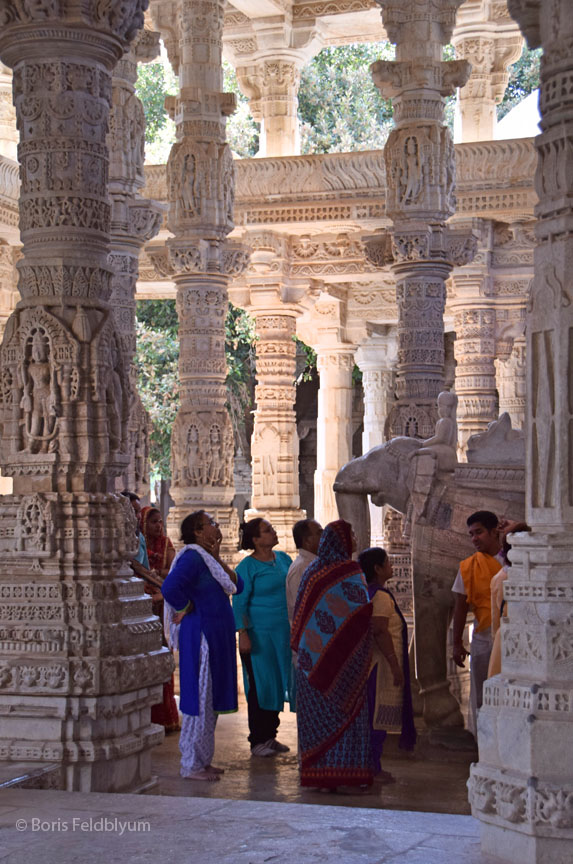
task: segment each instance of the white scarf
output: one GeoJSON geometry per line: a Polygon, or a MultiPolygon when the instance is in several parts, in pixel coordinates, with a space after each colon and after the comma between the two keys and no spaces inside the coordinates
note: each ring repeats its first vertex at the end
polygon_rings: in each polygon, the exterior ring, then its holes
{"type": "MultiPolygon", "coordinates": [[[[200,545],[196,544],[187,544],[178,551],[171,565],[169,573],[173,570],[177,562],[186,551],[191,549],[198,553],[208,568],[211,575],[215,580],[223,589],[228,596],[236,593],[237,588],[218,561],[200,545]]],[[[169,646],[172,650],[177,650],[179,643],[179,625],[173,622],[173,615],[176,614],[174,609],[166,602],[164,604],[164,627],[165,633],[169,646]]]]}

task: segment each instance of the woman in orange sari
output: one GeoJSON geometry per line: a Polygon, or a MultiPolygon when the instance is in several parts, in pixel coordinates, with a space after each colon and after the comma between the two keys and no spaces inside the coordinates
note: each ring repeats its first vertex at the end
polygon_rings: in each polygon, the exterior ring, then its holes
{"type": "MultiPolygon", "coordinates": [[[[159,510],[150,506],[142,508],[140,516],[141,530],[146,542],[150,569],[162,580],[167,576],[172,562],[175,556],[175,552],[172,542],[165,534],[163,528],[163,521],[159,510]]],[[[174,676],[169,681],[163,685],[163,702],[151,707],[151,721],[165,728],[166,733],[178,731],[180,728],[179,715],[174,695],[174,676]]],[[[157,615],[163,624],[163,598],[160,589],[146,584],[145,591],[151,595],[153,613],[157,615]]]]}

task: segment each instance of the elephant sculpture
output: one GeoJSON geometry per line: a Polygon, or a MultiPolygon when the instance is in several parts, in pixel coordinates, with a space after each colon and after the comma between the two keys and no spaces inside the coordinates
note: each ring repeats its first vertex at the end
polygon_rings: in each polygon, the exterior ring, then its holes
{"type": "Polygon", "coordinates": [[[337,474],[334,486],[340,516],[353,524],[361,549],[369,545],[369,495],[376,506],[389,505],[405,515],[411,546],[413,584],[416,675],[423,704],[423,717],[428,727],[452,727],[464,725],[459,703],[451,692],[447,674],[447,635],[453,603],[452,587],[460,561],[474,552],[469,540],[466,523],[467,516],[477,510],[490,510],[501,516],[524,519],[524,444],[522,432],[512,429],[509,416],[505,413],[483,433],[471,437],[468,446],[468,463],[458,463],[456,458],[444,468],[444,463],[426,442],[406,437],[395,438],[346,464],[337,474]]]}

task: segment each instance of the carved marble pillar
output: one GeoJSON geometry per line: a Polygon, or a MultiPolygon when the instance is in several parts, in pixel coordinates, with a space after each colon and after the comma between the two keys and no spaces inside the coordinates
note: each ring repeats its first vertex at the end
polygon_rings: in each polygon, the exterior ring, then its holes
{"type": "Polygon", "coordinates": [[[396,43],[396,61],[377,61],[371,68],[374,82],[384,95],[393,97],[396,125],[389,137],[384,151],[387,183],[386,211],[393,224],[392,237],[382,232],[367,239],[367,255],[378,267],[391,263],[396,280],[399,315],[398,332],[397,400],[390,418],[390,434],[429,437],[433,432],[437,418],[436,399],[444,384],[444,314],[446,291],[445,283],[454,264],[468,263],[475,252],[475,240],[469,233],[451,231],[444,223],[454,213],[455,160],[452,138],[444,122],[444,97],[466,81],[469,74],[469,64],[465,61],[441,62],[442,45],[450,40],[460,0],[424,0],[407,6],[394,0],[376,0],[382,7],[382,18],[390,40],[396,43]]]}
{"type": "Polygon", "coordinates": [[[520,336],[514,340],[509,356],[505,358],[499,358],[495,360],[497,386],[499,397],[499,413],[508,412],[511,418],[513,428],[520,429],[525,429],[526,407],[526,341],[525,336],[520,336]]]}
{"type": "Polygon", "coordinates": [[[573,751],[573,527],[573,399],[573,307],[571,285],[573,258],[573,177],[568,169],[573,143],[573,91],[570,85],[572,74],[573,18],[568,0],[509,0],[508,8],[519,23],[531,49],[542,45],[540,104],[542,133],[535,140],[539,158],[536,179],[538,195],[534,277],[527,317],[527,480],[526,509],[531,532],[512,537],[512,567],[504,590],[509,616],[502,621],[502,673],[484,684],[484,703],[478,718],[479,762],[472,767],[469,785],[472,812],[482,823],[482,849],[502,860],[524,864],[564,864],[570,860],[573,843],[573,787],[570,755],[573,751]]]}
{"type": "MultiPolygon", "coordinates": [[[[177,58],[180,92],[175,109],[177,140],[168,158],[167,179],[170,203],[169,226],[173,236],[168,242],[169,263],[177,289],[177,307],[180,325],[180,408],[172,430],[172,484],[170,492],[175,504],[168,517],[168,530],[174,541],[179,541],[181,520],[193,509],[206,508],[216,516],[224,535],[223,554],[232,558],[238,543],[238,518],[231,505],[234,495],[233,473],[234,435],[226,404],[225,320],[228,308],[228,281],[242,272],[248,261],[247,249],[226,239],[233,227],[234,175],[233,156],[226,142],[226,118],[235,108],[234,95],[223,93],[222,39],[224,0],[180,0],[178,7],[177,58]]],[[[161,30],[161,3],[153,1],[152,9],[161,30]]]]}
{"type": "Polygon", "coordinates": [[[240,88],[249,99],[251,113],[255,121],[261,123],[260,139],[258,157],[280,157],[300,154],[300,134],[298,116],[298,92],[300,81],[300,71],[306,59],[306,52],[302,56],[293,51],[287,52],[278,52],[259,59],[248,65],[239,65],[236,70],[240,88]]]}
{"type": "Polygon", "coordinates": [[[315,519],[324,525],[339,518],[333,488],[334,481],[338,470],[352,458],[352,374],[354,367],[354,347],[342,344],[336,346],[314,346],[317,352],[317,366],[320,378],[320,386],[318,396],[317,439],[317,466],[315,474],[315,519]]]}
{"type": "Polygon", "coordinates": [[[495,362],[496,352],[495,332],[496,326],[496,312],[494,307],[470,303],[462,308],[456,307],[455,319],[456,340],[454,344],[454,351],[456,360],[455,389],[458,399],[457,421],[458,427],[458,442],[460,450],[464,452],[470,435],[486,430],[489,423],[498,417],[498,405],[495,362]]]}
{"type": "MultiPolygon", "coordinates": [[[[364,399],[364,429],[362,437],[362,452],[366,453],[372,448],[381,444],[386,440],[385,429],[389,411],[389,400],[393,395],[393,368],[396,358],[396,340],[394,332],[386,334],[374,334],[369,341],[360,346],[356,354],[356,363],[362,373],[362,380],[364,399]]],[[[382,546],[384,542],[384,514],[382,508],[370,503],[370,543],[374,546],[382,546]]]]}
{"type": "Polygon", "coordinates": [[[163,730],[150,724],[150,706],[161,698],[161,684],[172,673],[172,657],[162,646],[162,624],[151,612],[151,604],[125,562],[137,547],[133,514],[128,502],[110,491],[127,462],[127,429],[130,389],[120,339],[109,302],[111,290],[107,130],[112,90],[111,71],[143,23],[144,0],[126,0],[121,5],[83,4],[80,17],[76,3],[15,3],[0,0],[0,58],[13,69],[15,105],[20,136],[20,225],[24,257],[18,262],[20,303],[7,322],[0,357],[3,384],[0,396],[1,470],[14,479],[14,493],[0,500],[0,553],[2,557],[0,686],[3,705],[0,752],[4,760],[62,763],[66,790],[124,791],[150,788],[150,748],[163,739],[163,730]]]}
{"type": "Polygon", "coordinates": [[[143,29],[135,39],[133,45],[115,67],[112,82],[112,106],[108,139],[110,150],[111,246],[110,263],[113,269],[111,301],[125,365],[129,370],[131,389],[128,430],[129,465],[116,482],[118,490],[126,488],[143,496],[149,493],[148,436],[148,417],[137,391],[137,383],[133,359],[136,347],[135,298],[139,256],[143,245],[160,230],[163,214],[162,206],[155,202],[141,198],[138,193],[145,181],[143,172],[145,121],[143,107],[135,92],[138,62],[149,62],[159,54],[159,33],[143,29]]]}
{"type": "Polygon", "coordinates": [[[255,392],[256,407],[251,447],[252,459],[252,508],[271,522],[278,533],[280,549],[296,554],[292,534],[292,526],[305,515],[300,508],[298,466],[299,446],[295,412],[296,346],[293,339],[299,310],[283,303],[276,292],[251,290],[251,303],[248,308],[256,321],[256,372],[257,384],[255,392]]]}
{"type": "Polygon", "coordinates": [[[16,161],[17,157],[18,132],[16,124],[16,115],[12,99],[12,76],[11,69],[0,62],[0,154],[16,161]]]}
{"type": "Polygon", "coordinates": [[[467,59],[471,64],[471,73],[468,83],[459,89],[459,105],[461,117],[461,142],[482,141],[494,140],[497,122],[496,107],[502,100],[509,80],[509,66],[520,58],[523,41],[519,34],[496,33],[493,25],[481,20],[463,27],[458,27],[452,41],[458,58],[467,59]]]}

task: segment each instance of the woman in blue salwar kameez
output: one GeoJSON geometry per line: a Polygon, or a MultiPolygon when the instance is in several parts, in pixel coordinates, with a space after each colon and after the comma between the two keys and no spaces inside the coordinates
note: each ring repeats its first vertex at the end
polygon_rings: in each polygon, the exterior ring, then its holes
{"type": "MultiPolygon", "coordinates": [[[[175,614],[175,622],[180,621],[178,638],[180,670],[180,710],[183,716],[180,739],[181,761],[181,775],[190,779],[217,781],[222,770],[213,767],[215,725],[219,714],[237,711],[237,672],[234,617],[228,597],[243,590],[243,582],[219,557],[221,533],[215,520],[206,511],[195,511],[183,521],[181,530],[184,547],[178,553],[162,586],[163,596],[175,614]]],[[[175,632],[173,617],[171,623],[172,642],[175,632]]]]}

